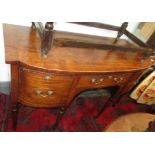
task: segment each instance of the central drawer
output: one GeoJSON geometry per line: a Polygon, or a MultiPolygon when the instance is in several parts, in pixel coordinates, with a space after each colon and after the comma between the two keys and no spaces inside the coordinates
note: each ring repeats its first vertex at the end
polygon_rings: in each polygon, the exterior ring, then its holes
{"type": "Polygon", "coordinates": [[[19,101],[26,104],[27,105],[37,107],[58,107],[64,105],[70,89],[72,82],[73,79],[72,76],[65,75],[61,74],[50,73],[37,71],[36,70],[32,70],[25,68],[21,68],[20,71],[19,93],[19,101]]]}
{"type": "Polygon", "coordinates": [[[99,88],[103,87],[118,86],[121,84],[123,84],[128,81],[130,76],[131,76],[131,73],[107,73],[100,75],[101,74],[97,75],[85,75],[81,76],[79,81],[77,85],[77,88],[99,88]]]}

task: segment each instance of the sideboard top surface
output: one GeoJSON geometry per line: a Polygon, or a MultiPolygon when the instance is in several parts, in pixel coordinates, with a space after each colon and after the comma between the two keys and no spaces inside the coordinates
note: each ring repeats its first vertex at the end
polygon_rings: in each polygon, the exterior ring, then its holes
{"type": "Polygon", "coordinates": [[[54,45],[48,54],[47,58],[43,58],[41,55],[40,46],[40,39],[38,34],[36,30],[35,30],[30,27],[20,26],[7,24],[3,24],[4,37],[5,51],[5,59],[7,64],[20,63],[32,67],[42,69],[66,72],[73,72],[78,73],[85,72],[89,73],[90,72],[94,72],[98,73],[105,72],[113,72],[113,71],[117,72],[135,70],[143,69],[148,68],[151,64],[150,59],[143,59],[144,51],[142,52],[140,48],[124,40],[120,39],[116,45],[116,49],[109,49],[88,47],[68,46],[63,46],[63,41],[68,40],[76,40],[81,39],[81,40],[89,43],[93,42],[101,44],[102,42],[107,45],[111,45],[113,38],[106,38],[94,36],[90,37],[89,35],[81,35],[79,34],[75,35],[71,33],[60,32],[54,33],[54,39],[55,37],[54,45]],[[118,46],[134,48],[137,49],[133,51],[129,49],[125,50],[119,50],[118,46]]]}

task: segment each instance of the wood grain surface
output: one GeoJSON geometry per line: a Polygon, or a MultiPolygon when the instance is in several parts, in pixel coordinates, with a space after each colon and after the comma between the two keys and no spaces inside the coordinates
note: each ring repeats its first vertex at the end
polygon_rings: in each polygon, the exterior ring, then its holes
{"type": "Polygon", "coordinates": [[[125,40],[119,39],[117,44],[113,44],[115,38],[109,38],[87,35],[56,31],[53,32],[54,41],[53,45],[46,58],[41,56],[41,44],[40,37],[36,30],[30,27],[20,26],[15,25],[3,24],[5,51],[5,57],[6,63],[11,64],[11,99],[13,115],[13,123],[15,129],[17,122],[17,103],[19,102],[25,105],[35,107],[58,107],[66,110],[73,101],[77,95],[84,91],[108,87],[119,86],[117,91],[111,100],[116,103],[120,96],[131,89],[135,82],[145,69],[151,66],[150,56],[152,53],[151,49],[139,47],[125,40]]]}
{"type": "MultiPolygon", "coordinates": [[[[120,40],[115,46],[124,47],[136,47],[136,51],[132,51],[130,48],[126,48],[126,50],[120,50],[116,48],[103,49],[93,48],[65,47],[61,45],[60,46],[56,43],[49,53],[47,58],[43,58],[40,53],[40,40],[39,36],[34,29],[28,27],[3,24],[4,32],[4,36],[6,56],[6,63],[20,63],[26,66],[34,67],[38,69],[43,69],[47,71],[57,71],[73,73],[97,73],[115,71],[115,72],[124,71],[129,71],[139,69],[145,69],[151,64],[150,59],[144,55],[149,53],[145,52],[128,42],[124,40],[120,40]]],[[[63,33],[57,32],[59,33],[55,33],[55,40],[65,40],[64,38],[75,40],[75,38],[87,42],[93,42],[101,44],[102,43],[108,45],[112,45],[113,39],[109,38],[105,39],[106,38],[98,37],[94,36],[90,37],[77,34],[77,36],[69,33],[63,33]]]]}

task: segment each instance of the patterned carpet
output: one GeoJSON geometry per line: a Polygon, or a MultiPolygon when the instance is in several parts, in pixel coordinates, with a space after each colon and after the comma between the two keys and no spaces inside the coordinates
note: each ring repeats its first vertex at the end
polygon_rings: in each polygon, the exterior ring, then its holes
{"type": "MultiPolygon", "coordinates": [[[[67,110],[64,115],[56,131],[77,132],[91,132],[100,131],[103,129],[110,123],[115,119],[120,116],[128,113],[141,111],[142,112],[150,112],[150,107],[145,105],[141,105],[136,103],[131,99],[127,95],[121,98],[120,102],[114,107],[112,105],[108,105],[107,107],[101,115],[96,120],[95,117],[103,106],[106,104],[110,96],[109,92],[105,92],[100,96],[92,95],[90,96],[86,95],[82,95],[77,98],[76,99],[67,110]]],[[[16,131],[21,132],[49,132],[54,130],[52,128],[55,121],[58,114],[58,109],[51,109],[37,108],[39,109],[24,106],[20,106],[19,112],[18,115],[18,125],[16,131]]],[[[0,94],[0,127],[1,131],[9,131],[9,132],[13,131],[12,126],[11,114],[10,109],[10,105],[9,101],[7,105],[7,102],[8,96],[4,95],[5,94],[0,94]]]]}

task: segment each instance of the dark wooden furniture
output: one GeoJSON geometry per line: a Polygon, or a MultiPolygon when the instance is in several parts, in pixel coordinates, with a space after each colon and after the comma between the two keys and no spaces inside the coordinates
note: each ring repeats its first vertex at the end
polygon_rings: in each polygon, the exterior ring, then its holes
{"type": "Polygon", "coordinates": [[[91,89],[98,89],[107,87],[118,86],[118,90],[112,98],[113,102],[117,100],[120,96],[130,90],[143,71],[151,65],[150,56],[153,52],[149,49],[135,45],[125,40],[119,39],[116,44],[113,44],[115,40],[114,38],[107,38],[95,36],[71,33],[54,31],[51,33],[54,39],[51,48],[50,48],[46,57],[42,57],[40,48],[46,46],[41,44],[40,37],[36,29],[29,27],[5,24],[3,25],[4,33],[5,51],[6,63],[11,65],[11,94],[10,92],[12,107],[14,127],[16,127],[17,119],[17,108],[18,102],[28,106],[37,107],[35,108],[43,107],[50,108],[57,107],[65,110],[79,93],[91,89]]]}
{"type": "Polygon", "coordinates": [[[155,30],[147,41],[147,44],[154,49],[155,49],[155,30]]]}

